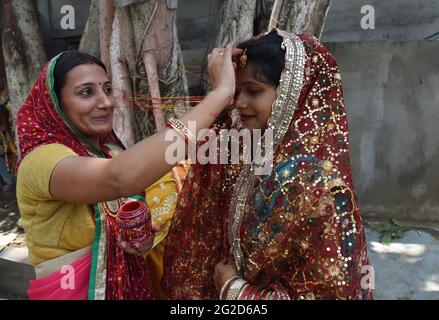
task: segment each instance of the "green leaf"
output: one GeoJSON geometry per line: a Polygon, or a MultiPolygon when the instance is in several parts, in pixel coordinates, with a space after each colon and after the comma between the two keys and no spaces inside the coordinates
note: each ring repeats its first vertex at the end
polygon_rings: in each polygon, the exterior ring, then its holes
{"type": "Polygon", "coordinates": [[[382,231],[382,227],[379,225],[373,225],[375,226],[371,226],[371,229],[376,232],[381,233],[382,231]]]}
{"type": "Polygon", "coordinates": [[[387,234],[383,235],[382,239],[382,243],[385,245],[389,245],[391,243],[392,239],[391,235],[390,234],[387,234]]]}
{"type": "Polygon", "coordinates": [[[391,230],[391,228],[392,228],[390,224],[386,223],[382,224],[380,224],[373,227],[371,228],[375,231],[380,233],[384,233],[391,230]]]}
{"type": "Polygon", "coordinates": [[[404,234],[404,230],[402,229],[398,229],[393,233],[395,234],[394,238],[402,238],[403,234],[404,234]]]}
{"type": "Polygon", "coordinates": [[[393,218],[392,217],[391,222],[395,225],[401,227],[402,227],[401,223],[397,220],[393,218]]]}

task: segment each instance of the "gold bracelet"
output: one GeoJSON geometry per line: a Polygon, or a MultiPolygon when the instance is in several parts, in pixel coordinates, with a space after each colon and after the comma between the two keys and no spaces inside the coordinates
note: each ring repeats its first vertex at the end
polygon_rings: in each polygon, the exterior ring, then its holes
{"type": "Polygon", "coordinates": [[[175,118],[170,118],[168,121],[168,125],[178,132],[179,133],[184,137],[186,142],[190,141],[192,144],[196,145],[197,143],[197,139],[195,135],[179,120],[175,118]]]}
{"type": "Polygon", "coordinates": [[[224,283],[220,291],[219,299],[221,300],[225,300],[224,293],[227,292],[226,288],[228,288],[229,284],[233,281],[240,278],[239,276],[233,276],[224,283]]]}
{"type": "Polygon", "coordinates": [[[242,287],[246,285],[247,282],[243,279],[241,278],[237,278],[239,279],[234,280],[227,291],[226,299],[224,300],[237,300],[238,297],[240,292],[241,292],[242,287]]]}

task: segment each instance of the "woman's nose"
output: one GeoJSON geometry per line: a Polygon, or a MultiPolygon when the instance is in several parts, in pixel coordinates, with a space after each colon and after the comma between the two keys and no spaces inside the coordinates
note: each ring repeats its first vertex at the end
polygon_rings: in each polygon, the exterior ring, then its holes
{"type": "Polygon", "coordinates": [[[113,108],[114,104],[113,97],[102,91],[100,94],[98,103],[98,107],[104,109],[109,108],[113,108]]]}
{"type": "Polygon", "coordinates": [[[242,94],[239,94],[236,100],[236,108],[239,109],[245,109],[247,105],[247,104],[242,94]]]}

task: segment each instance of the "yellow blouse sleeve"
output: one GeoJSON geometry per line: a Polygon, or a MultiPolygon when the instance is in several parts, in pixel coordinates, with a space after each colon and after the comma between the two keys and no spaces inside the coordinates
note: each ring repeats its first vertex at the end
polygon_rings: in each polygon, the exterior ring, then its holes
{"type": "Polygon", "coordinates": [[[25,157],[20,165],[18,172],[17,182],[20,186],[17,185],[18,188],[22,186],[29,190],[29,194],[41,200],[48,200],[53,199],[52,195],[50,194],[49,187],[50,180],[53,170],[60,161],[68,157],[77,156],[75,152],[66,146],[59,144],[48,144],[37,148],[30,153],[25,157]]]}

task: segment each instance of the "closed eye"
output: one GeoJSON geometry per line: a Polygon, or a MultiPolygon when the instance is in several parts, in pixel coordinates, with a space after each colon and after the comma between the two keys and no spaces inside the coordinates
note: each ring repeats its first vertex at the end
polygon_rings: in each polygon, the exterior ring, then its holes
{"type": "Polygon", "coordinates": [[[258,95],[261,91],[262,90],[252,89],[247,89],[248,94],[253,97],[258,95]]]}

